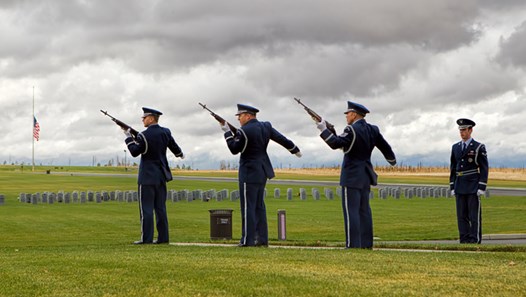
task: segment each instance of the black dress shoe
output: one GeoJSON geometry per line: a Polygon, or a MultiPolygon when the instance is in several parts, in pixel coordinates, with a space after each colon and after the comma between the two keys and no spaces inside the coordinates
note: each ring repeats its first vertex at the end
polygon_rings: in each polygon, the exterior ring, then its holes
{"type": "Polygon", "coordinates": [[[257,242],[255,245],[257,247],[268,247],[268,243],[257,242]]]}
{"type": "Polygon", "coordinates": [[[168,241],[161,241],[155,240],[154,239],[153,244],[167,244],[170,242],[168,241]]]}
{"type": "Polygon", "coordinates": [[[153,242],[146,242],[140,241],[136,241],[132,244],[150,244],[153,242]]]}

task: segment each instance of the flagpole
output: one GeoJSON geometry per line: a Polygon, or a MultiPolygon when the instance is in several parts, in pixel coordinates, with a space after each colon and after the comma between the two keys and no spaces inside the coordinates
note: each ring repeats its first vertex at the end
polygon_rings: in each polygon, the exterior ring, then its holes
{"type": "Polygon", "coordinates": [[[35,140],[34,133],[34,128],[35,122],[34,124],[35,118],[35,109],[34,92],[34,85],[33,88],[33,111],[32,128],[32,169],[33,173],[35,169],[34,152],[34,144],[35,140]]]}

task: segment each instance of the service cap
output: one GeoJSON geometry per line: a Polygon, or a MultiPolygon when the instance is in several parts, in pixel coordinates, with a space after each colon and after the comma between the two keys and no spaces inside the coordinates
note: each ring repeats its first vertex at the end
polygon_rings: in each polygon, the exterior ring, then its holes
{"type": "Polygon", "coordinates": [[[146,107],[142,107],[143,113],[144,111],[143,117],[149,116],[151,115],[158,116],[162,115],[162,112],[159,111],[151,108],[146,107]]]}
{"type": "Polygon", "coordinates": [[[366,114],[370,112],[366,107],[360,104],[349,101],[348,102],[348,108],[346,112],[343,112],[346,114],[350,112],[354,112],[360,114],[361,116],[365,116],[366,114]]]}
{"type": "Polygon", "coordinates": [[[237,104],[238,111],[237,112],[235,115],[237,116],[243,113],[248,113],[254,115],[256,115],[257,111],[258,112],[260,111],[256,108],[248,105],[241,104],[237,104]]]}
{"type": "Polygon", "coordinates": [[[469,119],[463,118],[461,118],[456,121],[456,122],[459,127],[457,128],[462,129],[466,129],[472,127],[473,127],[477,124],[475,122],[469,119]]]}

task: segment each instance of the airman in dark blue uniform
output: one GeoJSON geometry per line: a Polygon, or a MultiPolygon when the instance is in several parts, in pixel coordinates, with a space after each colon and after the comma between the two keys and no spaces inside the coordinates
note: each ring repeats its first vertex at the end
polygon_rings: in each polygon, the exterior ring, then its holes
{"type": "Polygon", "coordinates": [[[240,160],[238,176],[239,184],[242,227],[242,236],[239,245],[240,247],[253,246],[268,246],[268,230],[266,212],[266,208],[264,200],[264,192],[267,179],[274,178],[274,171],[267,152],[267,147],[270,140],[273,140],[297,156],[301,157],[300,149],[292,142],[272,127],[271,123],[257,121],[256,114],[259,110],[248,105],[238,104],[238,110],[236,114],[241,125],[234,135],[226,122],[221,126],[229,149],[233,155],[240,153],[240,160]]]}
{"type": "Polygon", "coordinates": [[[158,121],[161,112],[150,108],[143,107],[144,114],[142,118],[144,126],[148,128],[139,133],[136,138],[132,137],[129,131],[124,131],[127,136],[125,142],[132,156],[135,157],[141,155],[138,177],[140,219],[141,223],[141,239],[134,244],[142,244],[155,243],[160,244],[169,242],[169,233],[168,220],[166,210],[166,198],[167,194],[166,183],[172,180],[172,176],[167,159],[166,154],[168,149],[177,157],[184,158],[183,152],[173,138],[169,129],[159,126],[158,121]],[[154,226],[153,222],[154,212],[155,211],[156,224],[158,235],[156,242],[153,240],[154,234],[154,226]]]}
{"type": "Polygon", "coordinates": [[[486,190],[488,178],[488,171],[489,167],[485,145],[474,140],[471,136],[475,122],[469,119],[462,118],[457,120],[461,141],[452,146],[450,166],[450,187],[452,195],[456,196],[456,209],[460,243],[481,243],[482,230],[481,217],[481,207],[480,196],[484,196],[486,190]]]}
{"type": "Polygon", "coordinates": [[[377,185],[377,177],[370,159],[373,149],[377,147],[389,163],[394,166],[396,162],[395,155],[387,141],[383,137],[378,127],[367,123],[364,118],[369,111],[366,107],[360,104],[349,101],[346,113],[347,125],[341,135],[334,135],[327,127],[326,123],[323,119],[316,125],[321,132],[321,138],[333,149],[342,149],[344,155],[340,178],[340,184],[342,188],[342,203],[346,241],[346,248],[373,248],[373,226],[372,215],[369,201],[370,185],[377,185]]]}

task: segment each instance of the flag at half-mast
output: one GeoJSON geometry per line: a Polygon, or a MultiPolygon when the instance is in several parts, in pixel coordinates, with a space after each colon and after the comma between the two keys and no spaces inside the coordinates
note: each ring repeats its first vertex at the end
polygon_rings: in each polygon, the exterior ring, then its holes
{"type": "Polygon", "coordinates": [[[33,135],[34,137],[38,142],[39,138],[40,126],[36,118],[37,117],[34,117],[33,130],[33,135]]]}

